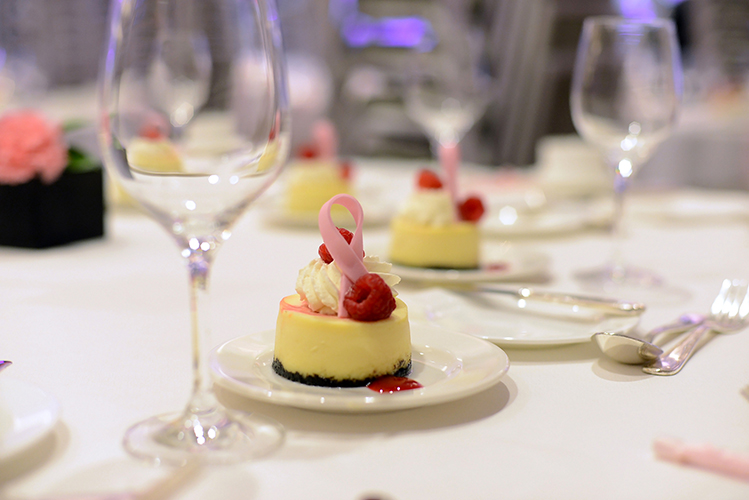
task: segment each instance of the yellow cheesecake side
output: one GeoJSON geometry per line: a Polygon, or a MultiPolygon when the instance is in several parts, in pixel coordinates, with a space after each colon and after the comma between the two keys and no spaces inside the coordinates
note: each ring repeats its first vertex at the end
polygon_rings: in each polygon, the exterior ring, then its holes
{"type": "Polygon", "coordinates": [[[391,223],[389,258],[393,263],[409,266],[418,267],[469,269],[478,267],[480,260],[480,235],[476,224],[461,221],[439,226],[433,226],[413,223],[396,216],[391,223]]]}
{"type": "MultiPolygon", "coordinates": [[[[312,213],[317,214],[323,205],[332,197],[338,194],[353,194],[350,182],[341,175],[337,165],[315,160],[310,160],[292,164],[289,169],[284,197],[284,208],[290,213],[299,214],[312,213]]],[[[336,205],[333,209],[342,213],[345,209],[336,205]]]]}
{"type": "Polygon", "coordinates": [[[281,302],[276,327],[274,359],[281,363],[285,371],[305,377],[317,377],[334,381],[362,381],[393,374],[411,363],[411,342],[407,308],[404,302],[396,298],[396,309],[388,319],[372,322],[366,322],[315,313],[310,310],[297,294],[283,298],[281,302]]]}

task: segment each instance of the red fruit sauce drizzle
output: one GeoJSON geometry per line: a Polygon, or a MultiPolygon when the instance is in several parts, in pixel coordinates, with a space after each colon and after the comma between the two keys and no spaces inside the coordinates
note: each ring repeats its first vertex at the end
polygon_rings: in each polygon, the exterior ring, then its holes
{"type": "Polygon", "coordinates": [[[484,266],[484,269],[488,271],[502,271],[506,270],[510,267],[508,263],[506,262],[492,262],[494,263],[489,263],[484,266]]]}
{"type": "Polygon", "coordinates": [[[379,393],[391,393],[422,388],[423,386],[415,380],[405,377],[389,376],[385,376],[375,380],[366,386],[370,389],[379,393]]]}

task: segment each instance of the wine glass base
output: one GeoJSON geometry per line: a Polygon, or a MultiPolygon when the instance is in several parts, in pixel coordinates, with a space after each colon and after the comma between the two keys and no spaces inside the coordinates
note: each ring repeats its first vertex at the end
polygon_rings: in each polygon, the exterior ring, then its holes
{"type": "Polygon", "coordinates": [[[575,273],[574,277],[584,289],[599,293],[604,293],[625,300],[634,300],[649,303],[665,304],[683,302],[689,298],[689,293],[685,290],[668,285],[660,275],[647,269],[630,266],[620,266],[608,265],[601,268],[585,270],[575,273]]]}
{"type": "Polygon", "coordinates": [[[246,413],[219,408],[208,413],[196,414],[185,412],[178,412],[156,416],[136,424],[127,430],[123,442],[125,450],[136,458],[156,464],[184,465],[191,461],[199,461],[206,464],[230,464],[249,460],[265,456],[280,447],[284,439],[284,431],[282,425],[271,418],[253,413],[246,413]]]}

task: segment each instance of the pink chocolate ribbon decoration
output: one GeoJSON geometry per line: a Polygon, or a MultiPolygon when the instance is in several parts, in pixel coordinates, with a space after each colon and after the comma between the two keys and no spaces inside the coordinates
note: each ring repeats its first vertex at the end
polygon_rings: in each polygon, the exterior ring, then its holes
{"type": "Polygon", "coordinates": [[[312,133],[314,142],[318,149],[320,158],[328,160],[332,160],[336,158],[338,146],[338,139],[337,132],[333,123],[328,120],[319,120],[314,124],[312,133]]]}
{"type": "Polygon", "coordinates": [[[343,300],[346,292],[357,279],[368,273],[363,261],[363,240],[362,233],[363,211],[361,204],[353,196],[346,194],[340,194],[333,197],[322,206],[318,218],[318,225],[324,243],[342,274],[339,295],[338,317],[344,318],[349,316],[343,305],[343,300]],[[350,245],[338,230],[332,219],[331,209],[334,204],[340,205],[347,209],[352,215],[356,224],[356,228],[350,245]]]}
{"type": "Polygon", "coordinates": [[[460,150],[458,144],[445,144],[439,146],[438,155],[439,162],[441,167],[447,188],[454,206],[457,206],[458,196],[457,175],[460,162],[460,150]]]}

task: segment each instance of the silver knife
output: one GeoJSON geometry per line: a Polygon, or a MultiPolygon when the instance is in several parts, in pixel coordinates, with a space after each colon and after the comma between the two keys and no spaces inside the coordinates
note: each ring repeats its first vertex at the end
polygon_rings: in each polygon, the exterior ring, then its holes
{"type": "Polygon", "coordinates": [[[647,309],[644,303],[625,301],[607,298],[586,296],[557,292],[537,291],[527,287],[515,288],[503,288],[492,286],[481,286],[471,289],[476,291],[506,295],[513,297],[517,300],[540,301],[566,305],[572,307],[576,306],[597,309],[611,315],[632,316],[641,314],[647,309]]]}

